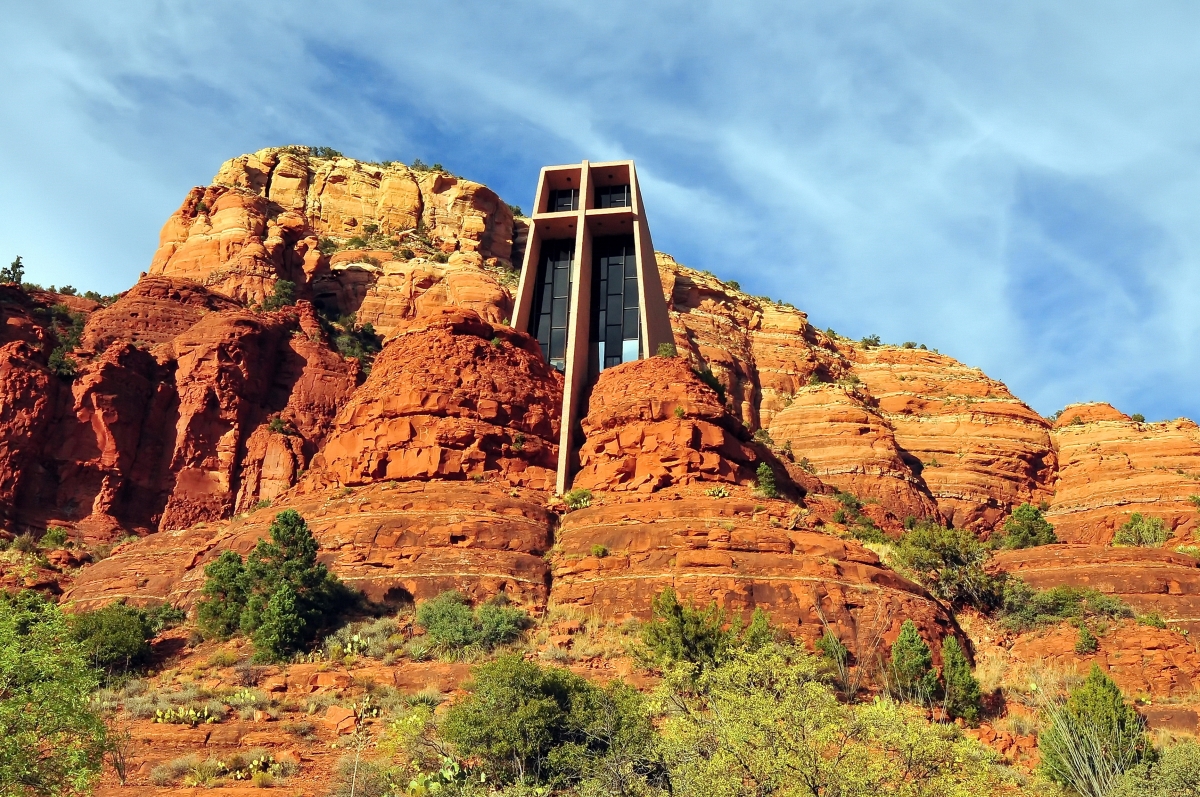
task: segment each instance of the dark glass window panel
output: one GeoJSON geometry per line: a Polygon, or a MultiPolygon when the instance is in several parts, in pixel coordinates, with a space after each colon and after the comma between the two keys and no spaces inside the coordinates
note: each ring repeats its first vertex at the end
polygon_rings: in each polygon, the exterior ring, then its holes
{"type": "Polygon", "coordinates": [[[628,279],[624,281],[624,309],[635,308],[639,307],[638,298],[637,279],[628,279]]]}
{"type": "Polygon", "coordinates": [[[550,212],[556,212],[578,210],[578,189],[558,189],[550,191],[548,204],[550,212]]]}
{"type": "Polygon", "coordinates": [[[596,208],[626,207],[630,206],[630,189],[629,185],[622,185],[618,186],[610,186],[598,187],[596,191],[596,208]]]}
{"type": "Polygon", "coordinates": [[[552,304],[551,323],[552,328],[565,328],[567,319],[568,309],[568,299],[562,298],[560,299],[555,299],[552,304]]]}
{"type": "Polygon", "coordinates": [[[538,341],[547,360],[556,368],[563,368],[569,311],[570,271],[573,258],[573,241],[569,240],[544,241],[538,271],[538,288],[535,294],[535,305],[533,315],[535,327],[531,332],[538,341]]]}
{"type": "Polygon", "coordinates": [[[639,330],[639,313],[637,307],[624,310],[623,337],[626,339],[637,339],[639,330]]]}
{"type": "Polygon", "coordinates": [[[550,347],[550,359],[562,359],[565,355],[566,333],[565,328],[553,328],[551,331],[550,347]]]}
{"type": "Polygon", "coordinates": [[[636,279],[637,276],[636,263],[632,247],[631,246],[628,254],[624,259],[624,277],[627,279],[636,279]]]}

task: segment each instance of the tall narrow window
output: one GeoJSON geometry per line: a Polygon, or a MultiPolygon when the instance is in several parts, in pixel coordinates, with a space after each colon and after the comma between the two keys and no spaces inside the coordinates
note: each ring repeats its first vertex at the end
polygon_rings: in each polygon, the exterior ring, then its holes
{"type": "Polygon", "coordinates": [[[630,188],[628,184],[621,185],[596,187],[596,208],[602,208],[631,207],[630,188]]]}
{"type": "Polygon", "coordinates": [[[549,192],[547,212],[573,211],[578,209],[578,189],[553,189],[549,192]]]}
{"type": "Polygon", "coordinates": [[[633,236],[612,236],[595,238],[593,253],[593,285],[592,320],[593,340],[597,342],[598,370],[640,358],[640,320],[637,271],[633,236]]]}
{"type": "Polygon", "coordinates": [[[533,310],[533,333],[539,343],[544,357],[556,370],[565,371],[565,358],[572,263],[574,256],[574,240],[546,240],[542,244],[533,310]]]}

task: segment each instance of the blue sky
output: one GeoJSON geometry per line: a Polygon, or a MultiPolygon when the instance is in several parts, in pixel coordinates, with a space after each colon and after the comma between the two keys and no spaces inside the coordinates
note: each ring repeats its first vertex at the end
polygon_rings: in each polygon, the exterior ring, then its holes
{"type": "Polygon", "coordinates": [[[1152,419],[1200,416],[1200,4],[1075,2],[513,2],[507,3],[125,2],[41,2],[6,6],[0,28],[0,261],[23,255],[30,280],[113,292],[127,288],[148,265],[162,224],[192,185],[206,184],[224,159],[265,146],[296,143],[329,145],[357,158],[436,161],[491,186],[510,202],[528,205],[540,165],[633,156],[638,163],[657,249],[804,309],[813,323],[848,335],[923,342],[987,372],[1046,415],[1073,401],[1104,400],[1152,419]]]}

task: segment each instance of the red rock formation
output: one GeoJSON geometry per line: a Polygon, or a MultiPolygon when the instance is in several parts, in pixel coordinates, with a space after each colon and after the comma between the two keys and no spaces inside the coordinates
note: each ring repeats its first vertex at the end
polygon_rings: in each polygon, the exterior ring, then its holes
{"type": "Polygon", "coordinates": [[[132,343],[145,347],[152,347],[169,341],[192,326],[208,313],[238,309],[239,303],[189,280],[143,275],[135,286],[120,296],[114,303],[91,314],[85,326],[81,341],[81,355],[86,356],[103,351],[115,343],[132,343]]]}
{"type": "Polygon", "coordinates": [[[844,374],[848,364],[826,336],[808,324],[807,316],[794,308],[734,290],[710,274],[680,266],[669,256],[656,252],[660,272],[680,353],[710,368],[728,391],[727,407],[752,430],[769,426],[773,414],[784,408],[792,396],[816,374],[827,382],[844,374]]]}
{"type": "Polygon", "coordinates": [[[1137,423],[1106,404],[1070,405],[1061,414],[1052,435],[1059,459],[1058,480],[1048,515],[1060,540],[1103,544],[1111,541],[1117,528],[1136,512],[1163,519],[1168,527],[1174,530],[1176,543],[1194,538],[1199,508],[1189,500],[1200,493],[1200,427],[1186,419],[1156,423],[1137,423]]]}
{"type": "Polygon", "coordinates": [[[1002,384],[943,355],[923,350],[892,347],[865,348],[842,344],[843,351],[853,362],[854,374],[864,382],[877,399],[880,412],[893,427],[897,444],[923,464],[920,474],[935,499],[942,515],[955,526],[987,533],[1021,503],[1037,504],[1050,498],[1056,462],[1047,421],[1017,399],[1002,384]]]}
{"type": "MultiPolygon", "coordinates": [[[[319,250],[321,239],[328,239],[337,246],[366,249],[359,257],[381,259],[362,242],[380,242],[398,249],[408,243],[445,252],[470,254],[498,269],[508,268],[514,224],[509,206],[485,186],[437,172],[413,172],[400,163],[370,164],[347,158],[316,157],[302,148],[270,148],[225,162],[209,188],[194,188],[163,229],[150,273],[193,280],[240,300],[261,302],[271,295],[276,279],[288,279],[322,304],[333,302],[338,315],[355,312],[363,298],[359,284],[362,273],[330,272],[328,256],[319,250]],[[351,284],[341,285],[343,275],[351,284]]],[[[415,296],[410,283],[399,301],[412,300],[415,296]]],[[[387,295],[392,286],[384,285],[376,292],[387,295]]]]}
{"type": "Polygon", "coordinates": [[[348,491],[336,489],[286,498],[268,509],[260,509],[242,518],[212,525],[202,524],[183,531],[165,531],[117,547],[109,557],[81,572],[62,600],[77,609],[91,609],[123,598],[136,605],[167,601],[186,608],[194,604],[204,583],[204,567],[227,549],[248,553],[260,538],[269,538],[269,526],[277,512],[290,508],[304,516],[321,547],[320,557],[341,579],[373,600],[395,602],[427,599],[452,588],[480,601],[501,593],[522,604],[539,607],[546,602],[549,566],[541,557],[551,544],[552,517],[540,496],[513,498],[509,490],[486,484],[433,482],[387,483],[348,491]]]}
{"type": "Polygon", "coordinates": [[[382,480],[481,477],[495,471],[510,482],[539,488],[553,486],[563,377],[544,362],[534,339],[504,326],[493,326],[471,310],[446,309],[410,323],[388,343],[377,358],[370,377],[339,413],[330,440],[313,464],[316,482],[356,485],[382,480]]]}
{"type": "Polygon", "coordinates": [[[1067,624],[1022,635],[1012,646],[1011,653],[1015,660],[1026,663],[1039,662],[1047,666],[1086,675],[1093,663],[1109,674],[1125,694],[1131,698],[1191,697],[1200,683],[1200,655],[1188,638],[1177,631],[1143,626],[1127,620],[1098,634],[1098,647],[1095,653],[1081,654],[1075,651],[1079,630],[1067,624]]]}
{"type": "Polygon", "coordinates": [[[868,661],[892,644],[904,619],[913,619],[935,650],[945,633],[961,634],[949,613],[920,587],[883,566],[877,556],[857,543],[795,526],[796,508],[782,501],[746,498],[673,497],[613,503],[608,495],[604,504],[566,514],[556,537],[551,599],[556,605],[573,605],[611,617],[648,617],[653,597],[667,587],[702,606],[715,601],[737,615],[746,616],[757,607],[769,612],[773,623],[812,643],[824,633],[823,620],[862,659],[868,661]]]}
{"type": "Polygon", "coordinates": [[[1140,613],[1159,612],[1173,628],[1200,629],[1200,562],[1191,556],[1162,549],[1127,547],[1115,548],[1084,545],[1050,545],[1018,550],[998,552],[988,566],[994,570],[1011,574],[1040,589],[1062,585],[1091,588],[1119,597],[1140,613]]]}
{"type": "Polygon", "coordinates": [[[18,492],[36,461],[45,431],[51,419],[59,382],[44,367],[54,340],[35,313],[45,309],[16,286],[0,283],[0,530],[14,531],[15,509],[18,492]]]}
{"type": "Polygon", "coordinates": [[[791,403],[772,417],[769,433],[776,445],[787,445],[794,458],[824,482],[863,499],[873,499],[900,518],[938,518],[938,509],[923,480],[914,474],[907,459],[908,455],[897,443],[892,428],[873,405],[873,398],[861,389],[835,385],[800,387],[791,403]]]}
{"type": "Polygon", "coordinates": [[[683,358],[655,358],[630,362],[603,371],[590,395],[588,416],[581,422],[586,439],[580,451],[580,469],[572,484],[579,488],[652,492],[667,486],[703,480],[752,483],[760,456],[746,441],[750,435],[718,402],[717,394],[697,377],[683,358]]]}

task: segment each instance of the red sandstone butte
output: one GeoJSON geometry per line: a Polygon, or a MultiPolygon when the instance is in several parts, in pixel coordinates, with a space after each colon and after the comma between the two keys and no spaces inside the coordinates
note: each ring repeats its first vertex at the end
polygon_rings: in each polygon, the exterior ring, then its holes
{"type": "Polygon", "coordinates": [[[542,359],[535,340],[506,326],[490,324],[471,310],[446,308],[412,322],[394,336],[377,358],[370,376],[338,414],[329,441],[313,463],[315,481],[355,485],[387,480],[482,477],[494,472],[514,484],[545,488],[554,485],[563,377],[542,359]]]}

